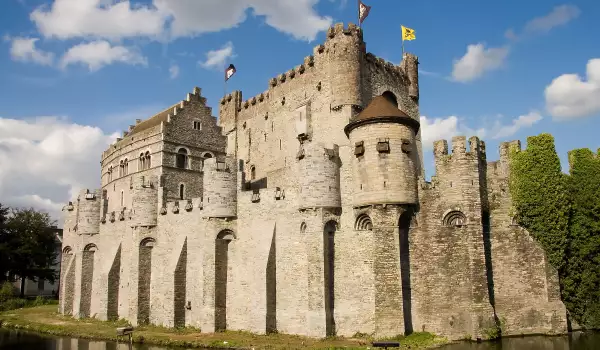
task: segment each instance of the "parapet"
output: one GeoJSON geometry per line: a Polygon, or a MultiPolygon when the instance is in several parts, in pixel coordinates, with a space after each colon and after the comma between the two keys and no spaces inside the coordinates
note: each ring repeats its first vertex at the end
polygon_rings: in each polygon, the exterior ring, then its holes
{"type": "Polygon", "coordinates": [[[235,217],[237,213],[237,181],[238,177],[236,163],[234,157],[225,157],[224,161],[216,158],[205,159],[203,175],[203,200],[204,216],[209,217],[235,217]]]}
{"type": "Polygon", "coordinates": [[[416,55],[409,53],[405,53],[402,61],[400,66],[406,75],[409,81],[409,87],[408,92],[410,97],[418,101],[419,97],[418,69],[418,65],[419,63],[418,58],[416,55]]]}
{"type": "Polygon", "coordinates": [[[475,136],[469,138],[469,150],[467,150],[467,138],[464,136],[454,136],[452,139],[452,154],[449,156],[448,149],[448,142],[445,140],[439,140],[434,142],[434,157],[436,164],[440,161],[447,161],[451,159],[463,159],[466,157],[471,157],[475,159],[485,161],[486,155],[485,143],[475,136]]]}
{"type": "Polygon", "coordinates": [[[522,149],[521,146],[521,142],[518,140],[515,140],[507,142],[502,142],[499,147],[500,158],[500,162],[503,163],[508,163],[510,155],[511,150],[519,151],[519,153],[522,149]]]}
{"type": "Polygon", "coordinates": [[[79,194],[77,204],[77,228],[76,230],[78,234],[91,235],[99,233],[99,229],[101,212],[101,208],[102,190],[100,189],[94,190],[82,189],[79,194]]]}
{"type": "Polygon", "coordinates": [[[326,39],[326,43],[342,35],[346,37],[349,36],[354,36],[361,41],[363,41],[363,33],[362,29],[355,24],[349,22],[347,26],[340,22],[335,24],[328,29],[326,39]]]}

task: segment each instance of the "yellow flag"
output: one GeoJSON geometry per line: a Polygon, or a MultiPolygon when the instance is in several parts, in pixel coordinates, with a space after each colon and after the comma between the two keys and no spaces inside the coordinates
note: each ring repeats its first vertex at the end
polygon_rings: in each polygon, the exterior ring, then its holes
{"type": "Polygon", "coordinates": [[[402,31],[402,40],[408,40],[406,41],[414,40],[416,39],[415,30],[413,29],[402,26],[401,25],[402,31]]]}

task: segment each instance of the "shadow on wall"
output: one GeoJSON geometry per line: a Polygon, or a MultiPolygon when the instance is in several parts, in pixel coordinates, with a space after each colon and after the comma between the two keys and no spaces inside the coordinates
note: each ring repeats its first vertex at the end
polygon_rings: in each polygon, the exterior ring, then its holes
{"type": "Polygon", "coordinates": [[[401,282],[402,286],[402,291],[403,313],[405,332],[406,335],[413,333],[412,314],[412,297],[410,275],[410,258],[409,233],[414,210],[413,208],[409,208],[401,214],[398,225],[399,227],[400,257],[401,282]]]}
{"type": "Polygon", "coordinates": [[[323,237],[324,241],[323,249],[324,257],[324,280],[325,302],[326,330],[326,336],[335,336],[336,332],[336,329],[334,313],[335,306],[334,291],[335,282],[334,274],[335,268],[334,264],[335,258],[335,234],[337,227],[337,223],[334,221],[330,221],[325,224],[323,237]]]}
{"type": "Polygon", "coordinates": [[[271,246],[270,247],[266,269],[266,303],[267,301],[266,310],[266,333],[277,333],[277,320],[276,316],[277,298],[277,289],[276,285],[277,281],[276,270],[276,224],[272,234],[271,246]]]}
{"type": "Polygon", "coordinates": [[[215,261],[214,296],[215,308],[214,312],[215,322],[215,331],[217,332],[227,330],[227,291],[228,269],[228,251],[230,242],[234,239],[233,232],[225,229],[218,234],[215,243],[215,261]]]}

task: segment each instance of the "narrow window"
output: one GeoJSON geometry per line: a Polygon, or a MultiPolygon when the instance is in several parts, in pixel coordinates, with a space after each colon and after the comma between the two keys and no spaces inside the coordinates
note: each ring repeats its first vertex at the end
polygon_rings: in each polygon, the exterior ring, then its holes
{"type": "Polygon", "coordinates": [[[281,151],[282,148],[282,143],[280,138],[279,143],[279,147],[281,151]]]}
{"type": "Polygon", "coordinates": [[[145,163],[146,169],[149,169],[151,166],[151,156],[149,151],[148,150],[145,154],[145,163]]]}
{"type": "Polygon", "coordinates": [[[128,161],[127,157],[124,161],[124,174],[125,176],[128,175],[128,161]]]}
{"type": "Polygon", "coordinates": [[[198,130],[202,130],[202,125],[200,121],[194,121],[193,124],[193,129],[198,130]]]}
{"type": "Polygon", "coordinates": [[[180,184],[179,190],[179,194],[180,200],[183,200],[184,198],[184,193],[185,187],[184,189],[184,184],[180,184]]]}
{"type": "Polygon", "coordinates": [[[124,193],[125,192],[121,191],[120,204],[122,208],[124,205],[124,193]]]}
{"type": "Polygon", "coordinates": [[[255,167],[253,165],[251,168],[251,178],[252,182],[254,179],[255,181],[256,175],[255,167]]]}
{"type": "Polygon", "coordinates": [[[144,170],[145,168],[145,160],[144,155],[142,152],[139,157],[138,171],[139,170],[144,170]]]}
{"type": "Polygon", "coordinates": [[[180,148],[177,153],[176,158],[176,167],[178,168],[185,169],[187,168],[188,158],[188,153],[186,149],[182,148],[180,148]]]}

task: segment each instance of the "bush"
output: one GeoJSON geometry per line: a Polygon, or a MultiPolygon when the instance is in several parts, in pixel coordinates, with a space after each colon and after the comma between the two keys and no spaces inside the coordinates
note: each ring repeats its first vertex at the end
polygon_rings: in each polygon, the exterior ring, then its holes
{"type": "Polygon", "coordinates": [[[9,282],[5,282],[1,285],[0,290],[0,303],[3,303],[10,299],[14,298],[14,290],[13,285],[9,282]]]}

